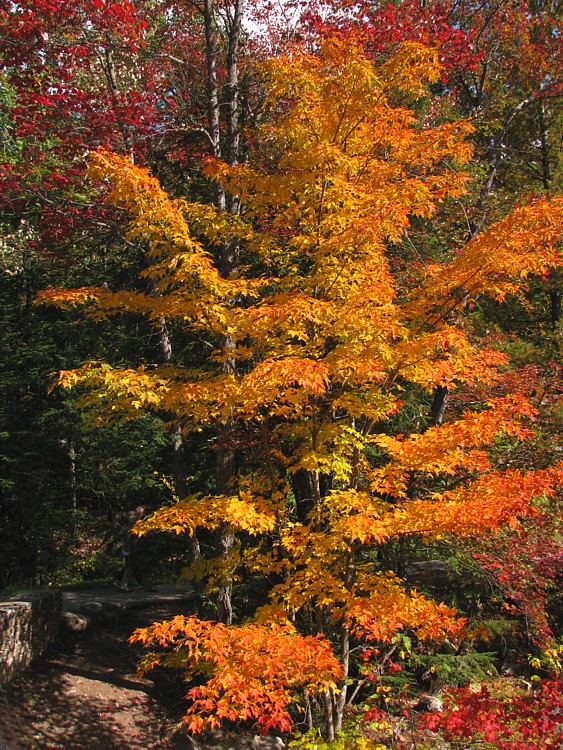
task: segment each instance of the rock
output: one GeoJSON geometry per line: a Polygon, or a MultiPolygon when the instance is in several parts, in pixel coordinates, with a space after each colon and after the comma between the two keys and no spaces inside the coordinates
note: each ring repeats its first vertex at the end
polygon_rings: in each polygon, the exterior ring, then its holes
{"type": "Polygon", "coordinates": [[[256,750],[282,750],[286,745],[280,737],[273,735],[269,735],[261,736],[255,735],[253,740],[252,747],[256,750]]]}
{"type": "Polygon", "coordinates": [[[172,748],[172,750],[200,750],[200,746],[182,727],[174,731],[172,735],[168,737],[168,746],[172,748]]]}
{"type": "Polygon", "coordinates": [[[91,625],[91,620],[83,615],[70,612],[64,612],[61,617],[61,627],[65,630],[78,633],[83,632],[91,625]]]}
{"type": "Polygon", "coordinates": [[[280,737],[273,735],[261,736],[244,732],[238,733],[225,731],[220,729],[207,732],[194,738],[182,727],[178,727],[171,738],[173,750],[283,750],[285,744],[280,737]]]}
{"type": "Polygon", "coordinates": [[[413,563],[408,566],[405,572],[406,579],[410,584],[415,586],[424,585],[438,585],[448,583],[451,579],[456,577],[456,572],[451,564],[442,560],[437,559],[433,560],[423,561],[413,563]]]}
{"type": "Polygon", "coordinates": [[[43,654],[50,644],[56,639],[59,629],[62,601],[62,595],[60,591],[47,590],[49,591],[33,591],[19,594],[0,601],[0,687],[7,685],[14,677],[28,667],[34,659],[43,654]]]}
{"type": "Polygon", "coordinates": [[[428,712],[437,711],[441,712],[443,709],[443,703],[441,699],[436,696],[426,695],[421,697],[417,704],[413,706],[413,710],[420,712],[428,712]]]}

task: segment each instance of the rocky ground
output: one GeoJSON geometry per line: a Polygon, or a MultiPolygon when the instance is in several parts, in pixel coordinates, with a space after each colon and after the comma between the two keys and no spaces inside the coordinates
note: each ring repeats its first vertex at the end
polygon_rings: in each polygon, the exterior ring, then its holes
{"type": "Polygon", "coordinates": [[[0,750],[147,750],[151,748],[188,748],[190,742],[173,731],[181,714],[182,685],[167,674],[141,678],[136,675],[136,664],[141,654],[141,648],[129,646],[127,640],[134,629],[188,610],[185,602],[166,602],[143,610],[135,609],[120,612],[105,624],[98,624],[78,634],[65,629],[56,644],[21,677],[0,692],[0,750]]]}
{"type": "Polygon", "coordinates": [[[70,592],[64,594],[61,633],[56,643],[21,676],[0,692],[0,750],[150,750],[160,748],[174,750],[281,750],[283,743],[278,737],[258,737],[243,733],[214,732],[199,738],[196,745],[180,726],[186,687],[179,676],[161,669],[141,678],[136,672],[136,666],[143,652],[141,647],[128,645],[128,638],[135,629],[170,618],[176,614],[191,614],[190,591],[177,591],[174,586],[159,586],[157,591],[148,594],[137,588],[124,595],[111,589],[70,592]]]}

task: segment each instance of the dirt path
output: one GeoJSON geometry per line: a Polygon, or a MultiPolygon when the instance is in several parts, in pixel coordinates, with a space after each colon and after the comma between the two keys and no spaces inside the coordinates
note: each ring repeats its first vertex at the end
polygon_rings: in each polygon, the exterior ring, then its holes
{"type": "Polygon", "coordinates": [[[153,748],[188,748],[189,744],[171,736],[181,710],[182,686],[169,675],[156,675],[153,679],[136,677],[136,663],[141,653],[141,648],[129,646],[126,640],[134,629],[187,611],[184,604],[168,603],[142,611],[134,610],[125,612],[104,627],[96,627],[82,634],[65,634],[48,653],[21,677],[0,693],[0,750],[149,750],[153,748]]]}

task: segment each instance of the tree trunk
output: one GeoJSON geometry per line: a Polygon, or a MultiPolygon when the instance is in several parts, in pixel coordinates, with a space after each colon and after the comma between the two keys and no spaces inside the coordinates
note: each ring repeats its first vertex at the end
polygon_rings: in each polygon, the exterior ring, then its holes
{"type": "Polygon", "coordinates": [[[551,172],[550,155],[548,136],[548,128],[545,117],[545,103],[540,101],[539,108],[539,120],[540,142],[542,177],[542,185],[545,191],[550,190],[552,176],[551,172]]]}
{"type": "Polygon", "coordinates": [[[442,425],[443,419],[448,402],[450,393],[448,388],[440,385],[436,387],[432,403],[430,408],[429,415],[431,423],[431,426],[442,425]]]}
{"type": "Polygon", "coordinates": [[[560,289],[550,291],[550,316],[551,326],[553,330],[555,330],[561,317],[562,309],[562,294],[560,289]]]}
{"type": "Polygon", "coordinates": [[[76,455],[74,438],[69,436],[68,441],[69,473],[69,477],[71,494],[71,506],[73,510],[77,510],[77,493],[76,470],[76,455]]]}
{"type": "MultiPolygon", "coordinates": [[[[238,112],[238,92],[239,88],[238,61],[244,6],[244,0],[235,0],[232,12],[228,19],[226,106],[227,117],[226,136],[226,151],[228,163],[232,166],[238,162],[240,135],[238,112]]],[[[203,11],[206,44],[208,129],[214,157],[222,158],[220,102],[217,80],[217,54],[218,42],[216,16],[213,0],[204,0],[203,11]]],[[[228,494],[233,491],[233,481],[235,473],[235,453],[230,443],[230,429],[228,424],[223,424],[219,432],[217,454],[216,487],[217,494],[228,494]]],[[[239,262],[239,239],[235,237],[223,243],[218,265],[219,272],[225,279],[236,270],[239,262]]],[[[228,575],[226,579],[218,584],[216,598],[218,619],[226,624],[232,623],[232,582],[228,575]]],[[[226,195],[222,184],[215,183],[215,206],[220,211],[227,210],[231,213],[238,213],[240,207],[238,198],[226,195]]],[[[216,543],[219,556],[226,562],[230,556],[235,538],[229,526],[219,530],[216,543]]],[[[235,363],[232,357],[226,356],[222,371],[227,374],[235,374],[235,363]]],[[[228,353],[235,345],[228,335],[218,342],[221,349],[228,353]]]]}
{"type": "Polygon", "coordinates": [[[336,733],[334,723],[334,697],[331,691],[327,690],[322,697],[323,710],[325,721],[325,739],[329,742],[334,742],[336,733]]]}
{"type": "Polygon", "coordinates": [[[296,505],[297,518],[301,523],[305,523],[308,515],[314,507],[314,498],[312,478],[310,472],[300,469],[291,475],[291,483],[296,505]]]}
{"type": "MultiPolygon", "coordinates": [[[[232,484],[235,472],[234,467],[235,453],[229,445],[229,436],[228,425],[226,425],[219,437],[220,444],[217,449],[216,480],[216,488],[217,494],[225,495],[230,494],[233,490],[232,484]]],[[[232,624],[232,580],[230,574],[227,574],[224,579],[218,583],[216,596],[217,616],[218,620],[226,624],[232,624]]],[[[225,526],[218,531],[215,543],[218,554],[223,563],[227,564],[235,541],[235,536],[231,527],[225,526]]]]}
{"type": "Polygon", "coordinates": [[[119,114],[119,89],[113,56],[112,44],[109,32],[106,36],[103,57],[100,56],[100,62],[106,78],[111,95],[114,111],[123,142],[124,151],[129,157],[132,163],[134,159],[131,141],[127,127],[123,119],[119,114]]]}
{"type": "MultiPolygon", "coordinates": [[[[206,72],[207,108],[208,128],[208,133],[214,157],[220,159],[222,155],[220,133],[220,117],[219,94],[217,79],[217,35],[214,4],[212,0],[204,0],[203,14],[205,33],[207,71],[206,72]]],[[[214,201],[217,210],[225,210],[225,193],[222,184],[216,181],[214,201]]]]}
{"type": "MultiPolygon", "coordinates": [[[[184,499],[188,494],[186,479],[187,472],[186,467],[183,436],[180,424],[173,421],[168,430],[172,442],[174,486],[179,500],[184,499]]],[[[158,336],[162,363],[166,365],[172,362],[172,346],[165,319],[161,316],[158,320],[158,336]]],[[[200,559],[201,553],[198,537],[195,532],[188,537],[188,549],[190,562],[194,562],[200,559]]],[[[199,588],[196,586],[196,594],[199,588]]]]}
{"type": "MultiPolygon", "coordinates": [[[[244,9],[244,0],[235,0],[232,18],[229,19],[229,32],[227,58],[227,82],[226,86],[227,100],[226,112],[227,116],[227,162],[232,166],[238,163],[240,143],[239,112],[239,82],[238,57],[242,27],[242,17],[244,9]]],[[[240,206],[239,196],[227,196],[227,207],[230,213],[238,213],[240,206]]],[[[238,256],[236,262],[238,263],[238,256]]]]}

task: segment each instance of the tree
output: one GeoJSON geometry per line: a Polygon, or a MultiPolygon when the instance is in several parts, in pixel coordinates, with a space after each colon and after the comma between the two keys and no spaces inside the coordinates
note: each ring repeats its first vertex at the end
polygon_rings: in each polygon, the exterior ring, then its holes
{"type": "Polygon", "coordinates": [[[152,654],[146,664],[164,663],[211,676],[208,686],[194,689],[187,718],[194,731],[223,719],[258,717],[247,707],[265,684],[272,700],[260,701],[260,727],[287,726],[292,693],[300,691],[306,707],[311,693],[320,694],[326,734],[331,739],[341,728],[351,670],[351,648],[372,641],[388,641],[405,628],[421,639],[453,636],[464,627],[452,610],[407,589],[397,573],[384,567],[386,544],[412,536],[462,535],[517,524],[517,519],[534,513],[534,498],[552,493],[563,477],[561,465],[536,471],[498,470],[487,451],[501,434],[525,441],[535,410],[519,394],[490,399],[482,410],[466,410],[458,419],[411,434],[393,434],[406,396],[414,390],[428,399],[438,386],[452,390],[464,383],[494,384],[507,357],[483,346],[460,313],[478,297],[517,294],[524,279],[558,265],[563,200],[537,200],[518,209],[433,265],[405,270],[393,264],[393,252],[412,219],[432,217],[438,203],[457,198],[466,189],[470,126],[462,120],[427,128],[396,99],[417,96],[440,74],[436,53],[412,42],[376,68],[354,44],[329,38],[315,55],[296,50],[267,64],[273,122],[262,127],[254,168],[209,159],[206,172],[246,207],[244,217],[168,197],[154,178],[125,158],[101,152],[93,156],[90,174],[111,184],[111,201],[130,211],[128,242],[147,242],[151,265],[142,273],[153,282],[154,294],[93,288],[45,291],[40,300],[62,306],[79,305],[96,320],[127,312],[144,314],[157,325],[161,317],[176,318],[215,349],[197,371],[177,366],[123,370],[95,362],[60,375],[61,385],[81,388],[81,404],[95,420],[127,419],[146,409],[167,413],[188,433],[212,424],[218,434],[228,421],[238,458],[234,478],[220,495],[188,495],[144,520],[138,532],[233,529],[238,539],[225,558],[197,561],[186,574],[206,580],[210,589],[231,577],[258,576],[269,586],[268,602],[257,610],[251,622],[231,629],[192,618],[156,624],[134,638],[174,647],[172,656],[152,654]],[[289,653],[295,633],[317,635],[330,642],[340,668],[323,657],[326,670],[316,682],[301,664],[291,662],[294,673],[275,684],[267,682],[280,663],[264,652],[269,635],[276,634],[279,653],[289,653]],[[241,266],[226,278],[210,251],[234,236],[241,242],[241,266]],[[224,361],[235,360],[237,368],[225,372],[224,361]],[[244,665],[236,643],[245,647],[244,665]]]}
{"type": "MultiPolygon", "coordinates": [[[[210,193],[214,187],[198,175],[198,184],[187,186],[194,171],[193,153],[228,154],[231,162],[237,161],[239,94],[237,55],[240,44],[243,3],[223,4],[205,3],[206,14],[198,4],[84,0],[73,4],[32,0],[24,5],[12,3],[0,12],[0,129],[3,147],[0,163],[1,228],[0,267],[8,282],[0,287],[7,319],[13,334],[0,367],[15,370],[7,351],[23,346],[28,359],[32,348],[42,363],[37,408],[58,411],[60,398],[46,395],[50,373],[63,366],[55,345],[51,365],[44,356],[34,335],[45,312],[31,310],[31,300],[39,287],[84,283],[132,286],[146,260],[140,247],[135,255],[123,241],[124,216],[103,202],[103,190],[84,182],[85,152],[100,146],[122,153],[137,162],[151,165],[172,192],[210,193]],[[19,305],[19,288],[25,287],[26,305],[19,305]],[[224,51],[223,36],[228,37],[228,55],[224,51]],[[225,101],[230,115],[225,125],[225,101]]],[[[60,435],[48,434],[55,444],[67,444],[76,457],[60,461],[68,475],[65,481],[76,482],[76,470],[83,480],[78,482],[78,506],[92,506],[89,488],[97,486],[101,476],[85,477],[82,468],[92,470],[106,461],[91,441],[79,446],[74,432],[76,419],[62,409],[60,435]]],[[[13,456],[23,446],[43,446],[43,442],[25,435],[32,423],[17,406],[20,391],[37,389],[27,369],[12,397],[13,415],[0,419],[14,472],[29,475],[28,465],[19,467],[13,456]]],[[[63,315],[57,335],[57,347],[66,354],[68,368],[92,355],[97,326],[85,326],[77,338],[75,322],[63,315]]],[[[162,317],[160,330],[151,337],[147,361],[170,362],[185,342],[162,317]]],[[[32,511],[37,490],[22,498],[26,482],[11,480],[7,505],[22,509],[23,532],[33,536],[30,520],[43,516],[47,506],[32,511]]],[[[177,494],[185,495],[185,477],[193,471],[186,461],[181,433],[171,426],[173,476],[177,494]]],[[[99,356],[127,361],[128,354],[119,336],[99,356]]],[[[107,500],[117,513],[122,492],[116,485],[107,500]]],[[[52,484],[54,498],[63,494],[59,475],[52,484]]],[[[46,492],[49,471],[36,478],[46,492]]],[[[29,463],[38,469],[43,459],[29,455],[29,463]]],[[[197,557],[197,539],[192,539],[192,556],[197,557]]],[[[105,502],[98,523],[105,526],[105,502]]]]}
{"type": "MultiPolygon", "coordinates": [[[[421,42],[437,49],[442,65],[442,76],[426,105],[426,116],[432,120],[459,115],[470,118],[474,128],[474,178],[471,190],[460,203],[464,216],[464,230],[474,234],[484,225],[501,216],[518,201],[550,191],[558,168],[558,154],[561,128],[559,124],[563,78],[560,38],[561,30],[561,9],[552,3],[511,0],[504,2],[441,1],[429,3],[406,0],[396,3],[351,3],[337,1],[324,4],[324,11],[313,13],[309,23],[314,33],[359,33],[366,52],[377,59],[383,59],[400,43],[408,40],[421,42]]],[[[561,308],[560,278],[556,271],[542,282],[547,289],[548,315],[553,327],[557,326],[561,308]]],[[[422,236],[415,231],[411,239],[422,253],[426,243],[423,229],[422,236]]],[[[452,216],[445,218],[453,229],[452,216]]],[[[546,315],[545,307],[536,315],[546,315]]]]}
{"type": "MultiPolygon", "coordinates": [[[[100,335],[100,326],[83,325],[72,315],[31,308],[37,290],[49,285],[85,283],[101,284],[119,276],[125,285],[137,276],[142,253],[123,252],[118,215],[101,201],[99,191],[84,183],[85,156],[87,149],[101,144],[124,153],[140,154],[157,115],[147,55],[140,50],[146,40],[146,20],[130,2],[31,2],[7,4],[0,11],[0,121],[2,148],[0,159],[0,255],[2,324],[6,332],[0,358],[2,404],[0,422],[6,464],[0,498],[2,513],[2,585],[25,585],[66,581],[79,574],[83,551],[109,535],[107,516],[118,515],[128,494],[120,480],[100,489],[109,446],[120,441],[107,434],[104,446],[80,433],[77,416],[60,394],[48,393],[52,371],[84,362],[86,355],[121,360],[127,348],[125,330],[113,330],[113,340],[100,335]]],[[[139,356],[139,342],[135,341],[135,356],[139,356]]],[[[155,480],[149,471],[148,485],[155,480]]]]}

